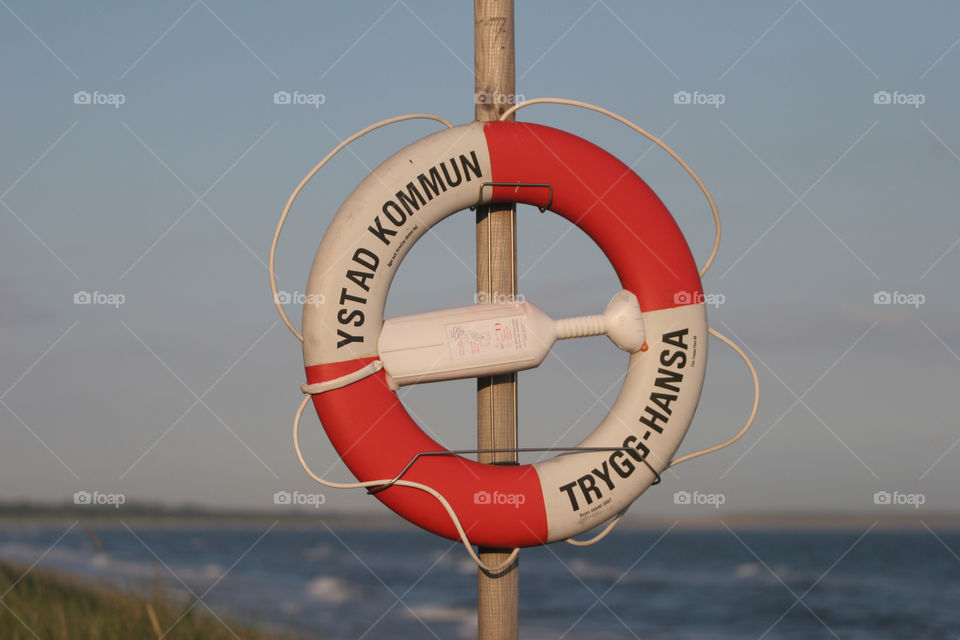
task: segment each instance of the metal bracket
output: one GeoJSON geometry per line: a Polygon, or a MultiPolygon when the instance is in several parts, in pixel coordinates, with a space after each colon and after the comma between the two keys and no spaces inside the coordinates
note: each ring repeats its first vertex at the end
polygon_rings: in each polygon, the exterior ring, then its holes
{"type": "MultiPolygon", "coordinates": [[[[622,446],[620,447],[571,447],[549,448],[518,448],[453,450],[433,451],[420,452],[414,455],[397,476],[382,486],[368,489],[367,494],[373,495],[389,488],[402,478],[406,473],[420,457],[458,455],[488,453],[518,453],[541,452],[560,452],[564,455],[583,453],[623,451],[629,452],[637,450],[629,447],[622,446]]],[[[656,485],[661,482],[661,476],[646,459],[646,454],[639,459],[653,474],[655,478],[650,486],[656,485]]],[[[508,462],[495,462],[490,464],[512,465],[518,463],[508,462]]]]}
{"type": "MultiPolygon", "coordinates": [[[[483,191],[484,187],[517,187],[515,188],[525,187],[547,188],[549,191],[549,197],[547,205],[543,207],[537,207],[542,214],[551,207],[553,199],[553,185],[546,183],[522,183],[500,182],[482,182],[479,187],[478,205],[483,199],[483,191]]],[[[474,205],[471,210],[475,209],[477,205],[474,205]]]]}

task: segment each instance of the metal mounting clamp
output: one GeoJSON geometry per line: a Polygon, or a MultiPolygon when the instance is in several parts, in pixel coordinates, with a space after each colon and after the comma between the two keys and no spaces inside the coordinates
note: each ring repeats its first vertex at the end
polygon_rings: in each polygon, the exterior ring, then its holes
{"type": "MultiPolygon", "coordinates": [[[[553,199],[553,185],[546,183],[523,183],[501,182],[482,182],[479,187],[478,204],[483,200],[483,191],[484,187],[515,187],[517,188],[524,187],[545,188],[549,190],[549,196],[547,204],[542,207],[538,206],[539,211],[543,213],[551,207],[553,199]]],[[[476,205],[470,208],[472,209],[476,208],[476,205]]]]}

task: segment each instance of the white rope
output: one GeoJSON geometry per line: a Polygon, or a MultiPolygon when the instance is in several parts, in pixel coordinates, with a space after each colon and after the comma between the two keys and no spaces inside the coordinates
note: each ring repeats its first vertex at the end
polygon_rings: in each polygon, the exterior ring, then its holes
{"type": "Polygon", "coordinates": [[[291,194],[283,210],[277,225],[272,241],[269,256],[268,268],[271,291],[273,295],[274,303],[284,323],[290,331],[299,341],[303,343],[303,336],[293,325],[287,316],[280,302],[276,283],[275,268],[275,256],[280,234],[293,203],[301,191],[320,169],[338,153],[352,142],[377,129],[398,122],[415,119],[427,119],[441,123],[448,128],[454,128],[450,122],[438,116],[430,114],[407,114],[386,119],[364,128],[343,140],[331,151],[304,177],[291,194]]]}
{"type": "Polygon", "coordinates": [[[345,375],[319,383],[309,384],[301,384],[301,391],[305,394],[314,395],[341,388],[374,374],[383,369],[383,365],[381,360],[375,360],[357,370],[345,375]]]}
{"type": "MultiPolygon", "coordinates": [[[[694,170],[668,145],[659,138],[626,118],[603,107],[582,101],[560,98],[545,97],[526,100],[510,107],[500,117],[501,122],[506,120],[520,109],[537,104],[555,104],[578,107],[594,111],[607,116],[625,125],[649,140],[666,152],[681,166],[696,183],[708,201],[714,219],[715,229],[715,237],[712,249],[699,274],[702,279],[711,267],[718,252],[721,238],[721,222],[717,206],[709,190],[694,170]]],[[[722,449],[732,444],[742,437],[750,428],[755,418],[759,402],[759,382],[754,365],[740,347],[724,336],[711,328],[709,332],[730,346],[746,363],[754,382],[754,402],[750,415],[741,430],[732,438],[721,444],[686,455],[672,461],[667,468],[671,468],[681,463],[722,449]]],[[[566,539],[568,543],[577,546],[588,546],[600,541],[621,521],[628,509],[624,509],[611,519],[603,530],[594,537],[587,540],[566,539]]]]}
{"type": "MultiPolygon", "coordinates": [[[[352,483],[340,483],[328,481],[314,473],[303,456],[299,441],[299,426],[303,411],[311,397],[307,395],[301,403],[296,413],[293,428],[294,447],[300,464],[310,477],[324,486],[341,489],[381,487],[388,484],[408,487],[426,492],[440,502],[449,515],[468,554],[479,567],[490,573],[498,573],[508,568],[518,556],[519,548],[515,548],[503,563],[494,567],[486,565],[474,551],[454,509],[442,494],[428,485],[396,478],[352,483]]],[[[546,97],[527,100],[512,106],[499,117],[502,122],[522,108],[536,104],[557,104],[578,107],[598,112],[620,122],[646,138],[668,153],[694,180],[708,201],[715,222],[715,237],[713,247],[699,274],[701,278],[708,272],[717,254],[721,238],[721,222],[716,204],[707,187],[692,168],[670,147],[659,138],[627,119],[605,108],[578,100],[546,97]]],[[[278,222],[271,245],[269,257],[269,279],[275,305],[285,325],[300,342],[304,337],[292,324],[279,301],[275,272],[275,256],[280,234],[293,203],[303,188],[327,162],[348,145],[363,136],[386,125],[413,119],[427,119],[439,122],[450,128],[454,126],[446,120],[432,114],[410,114],[382,120],[361,130],[342,141],[305,176],[290,195],[278,222]]],[[[751,374],[754,385],[754,402],[748,419],[737,434],[723,443],[674,459],[666,468],[671,468],[683,462],[726,448],[741,438],[751,427],[757,413],[759,402],[759,382],[755,367],[744,351],[730,339],[711,328],[708,332],[729,346],[743,359],[751,374]]],[[[377,360],[356,371],[332,380],[310,385],[301,385],[301,390],[306,394],[316,394],[345,386],[382,370],[382,362],[377,360]]],[[[576,546],[588,546],[600,541],[610,533],[627,513],[628,506],[613,517],[599,534],[587,540],[565,539],[567,543],[576,546]]]]}
{"type": "Polygon", "coordinates": [[[710,327],[709,333],[722,341],[735,351],[743,360],[750,372],[754,386],[754,399],[751,411],[744,425],[736,435],[722,443],[696,452],[685,455],[673,460],[667,468],[671,468],[683,462],[726,448],[741,438],[750,428],[758,411],[760,390],[758,376],[755,368],[750,359],[742,349],[730,339],[710,327]]]}
{"type": "MultiPolygon", "coordinates": [[[[497,573],[507,568],[516,557],[520,549],[514,549],[510,556],[500,565],[491,567],[483,563],[475,553],[454,509],[440,493],[428,485],[402,480],[398,476],[392,479],[354,483],[334,483],[317,476],[305,461],[299,443],[299,424],[306,405],[309,400],[308,395],[300,405],[295,417],[293,434],[295,450],[301,465],[310,477],[323,485],[333,488],[358,488],[382,486],[389,484],[411,487],[425,491],[437,499],[445,509],[453,522],[463,543],[469,554],[478,566],[491,573],[497,573]]],[[[674,459],[666,468],[672,468],[682,463],[704,455],[718,451],[731,445],[741,438],[751,427],[758,410],[760,393],[758,375],[752,362],[743,350],[730,339],[711,328],[709,332],[733,349],[743,360],[750,372],[754,386],[754,399],[751,411],[745,423],[738,433],[723,443],[674,459]]],[[[377,360],[354,372],[326,382],[309,385],[301,385],[301,390],[307,394],[316,394],[345,386],[379,371],[383,364],[377,360]]],[[[582,547],[593,545],[607,536],[621,521],[629,508],[628,506],[613,517],[599,534],[586,540],[571,538],[564,540],[569,544],[582,547]]]]}
{"type": "MultiPolygon", "coordinates": [[[[755,419],[758,410],[760,390],[757,372],[752,362],[743,350],[730,339],[711,328],[708,333],[718,338],[735,351],[743,360],[750,372],[754,387],[754,399],[751,411],[745,423],[738,433],[728,440],[720,444],[674,459],[666,468],[672,468],[682,463],[704,455],[718,451],[731,445],[741,438],[751,427],[755,419]]],[[[564,541],[575,546],[588,546],[600,541],[621,521],[629,506],[613,517],[599,534],[587,540],[577,540],[571,537],[564,541]]]]}
{"type": "MultiPolygon", "coordinates": [[[[520,549],[514,549],[504,562],[496,566],[490,566],[482,562],[474,550],[453,508],[441,494],[430,486],[397,478],[353,483],[339,483],[328,481],[314,473],[307,463],[302,453],[299,441],[299,424],[306,405],[311,398],[308,394],[301,403],[295,416],[293,434],[295,451],[302,467],[311,478],[324,486],[341,489],[374,487],[389,484],[417,489],[428,493],[440,502],[449,515],[468,553],[477,565],[489,573],[498,573],[508,568],[517,558],[520,549]]],[[[386,119],[368,126],[343,140],[318,163],[300,182],[291,194],[280,216],[271,244],[268,267],[270,285],[275,305],[285,325],[299,341],[303,343],[303,335],[292,324],[279,301],[275,270],[276,251],[281,231],[294,202],[307,183],[338,153],[354,141],[375,130],[394,123],[415,119],[427,119],[439,122],[448,128],[454,127],[449,121],[431,114],[409,114],[386,119]]],[[[307,394],[320,393],[345,386],[379,371],[383,364],[378,360],[356,371],[336,379],[312,385],[302,385],[301,390],[307,394]]]]}
{"type": "Polygon", "coordinates": [[[690,176],[697,184],[707,199],[713,215],[715,226],[715,240],[710,254],[699,274],[702,279],[711,266],[718,252],[721,236],[721,223],[717,207],[713,198],[708,189],[693,169],[670,147],[656,136],[627,119],[605,108],[578,100],[559,98],[545,97],[526,100],[510,107],[500,116],[500,120],[504,121],[520,109],[537,104],[557,104],[578,107],[597,112],[607,116],[625,125],[646,138],[658,146],[671,156],[690,176]]]}
{"type": "Polygon", "coordinates": [[[299,439],[299,426],[302,414],[312,396],[306,395],[301,403],[296,413],[293,426],[293,438],[296,454],[301,465],[308,475],[317,482],[330,488],[344,489],[380,487],[386,485],[401,486],[421,490],[433,496],[443,507],[450,517],[466,550],[475,563],[486,572],[496,574],[507,569],[516,559],[519,553],[519,548],[515,548],[501,564],[494,566],[484,564],[473,549],[465,531],[454,509],[442,494],[428,485],[416,482],[396,478],[350,483],[341,483],[329,481],[314,473],[306,461],[301,450],[299,439]]]}

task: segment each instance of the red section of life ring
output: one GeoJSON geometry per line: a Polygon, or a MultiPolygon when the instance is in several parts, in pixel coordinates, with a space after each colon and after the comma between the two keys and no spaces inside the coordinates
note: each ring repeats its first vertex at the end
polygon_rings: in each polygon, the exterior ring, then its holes
{"type": "MultiPolygon", "coordinates": [[[[678,292],[689,295],[684,304],[702,299],[698,270],[683,235],[663,203],[629,167],[592,143],[560,130],[527,123],[495,122],[482,125],[492,171],[491,182],[512,184],[485,188],[494,201],[524,203],[548,208],[578,226],[596,242],[612,264],[624,288],[635,294],[644,313],[678,307],[678,292]],[[552,184],[552,190],[539,186],[519,186],[515,183],[552,184]]],[[[429,485],[441,493],[452,505],[472,543],[503,548],[531,546],[553,541],[548,534],[550,514],[545,502],[540,477],[535,465],[494,466],[452,455],[420,457],[402,478],[429,485]]],[[[420,452],[445,450],[423,432],[405,410],[382,372],[312,398],[319,417],[341,459],[360,481],[393,478],[420,452]]],[[[402,517],[430,531],[454,540],[458,535],[447,513],[432,496],[411,488],[393,486],[375,496],[402,517]]],[[[319,383],[354,372],[376,358],[363,358],[306,367],[307,383],[319,383]]]]}
{"type": "MultiPolygon", "coordinates": [[[[554,186],[551,210],[576,225],[593,239],[611,262],[624,288],[637,296],[641,309],[645,312],[678,306],[675,299],[677,292],[689,292],[692,299],[702,299],[698,269],[680,229],[663,203],[638,175],[612,155],[579,137],[556,129],[526,123],[492,122],[484,126],[495,182],[549,183],[554,186]]],[[[502,202],[516,201],[539,206],[547,206],[549,194],[546,189],[534,187],[494,187],[494,200],[502,202]]]]}

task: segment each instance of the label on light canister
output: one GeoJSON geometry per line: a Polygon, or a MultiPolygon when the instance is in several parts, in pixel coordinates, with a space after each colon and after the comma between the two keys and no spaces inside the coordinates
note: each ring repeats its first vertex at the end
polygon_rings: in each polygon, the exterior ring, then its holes
{"type": "Polygon", "coordinates": [[[447,325],[447,340],[450,356],[453,360],[489,356],[522,351],[527,346],[527,328],[523,315],[508,316],[447,325]]]}

